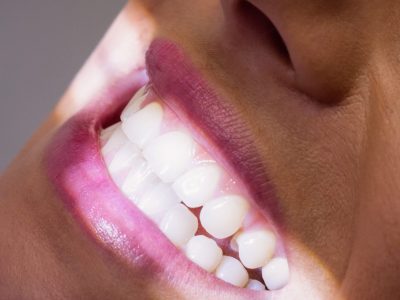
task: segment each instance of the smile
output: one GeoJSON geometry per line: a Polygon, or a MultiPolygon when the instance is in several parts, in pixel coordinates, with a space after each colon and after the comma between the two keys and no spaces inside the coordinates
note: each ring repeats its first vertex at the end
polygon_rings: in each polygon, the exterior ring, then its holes
{"type": "Polygon", "coordinates": [[[70,211],[94,242],[143,272],[143,276],[156,277],[162,274],[186,281],[192,279],[204,287],[231,290],[247,297],[249,292],[264,295],[266,289],[272,291],[284,288],[290,278],[289,265],[283,238],[283,223],[279,213],[279,204],[274,194],[272,185],[257,157],[257,150],[251,135],[235,110],[222,100],[189,65],[180,50],[167,41],[155,41],[150,48],[147,57],[148,81],[140,77],[134,84],[121,84],[121,89],[114,87],[111,92],[70,119],[56,134],[48,150],[48,173],[70,211]]]}

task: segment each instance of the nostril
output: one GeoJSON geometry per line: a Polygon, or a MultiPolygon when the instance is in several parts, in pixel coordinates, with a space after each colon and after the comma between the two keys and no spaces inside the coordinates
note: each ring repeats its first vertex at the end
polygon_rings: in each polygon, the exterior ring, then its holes
{"type": "Polygon", "coordinates": [[[292,65],[289,52],[286,43],[277,29],[269,18],[264,12],[254,5],[248,1],[244,0],[245,1],[237,1],[236,3],[235,12],[240,19],[242,26],[246,26],[248,30],[249,30],[265,43],[265,45],[269,47],[288,65],[292,65]]]}

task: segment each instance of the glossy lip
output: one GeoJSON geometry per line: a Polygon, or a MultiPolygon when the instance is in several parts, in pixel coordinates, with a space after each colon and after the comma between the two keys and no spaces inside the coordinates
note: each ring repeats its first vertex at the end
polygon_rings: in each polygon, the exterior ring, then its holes
{"type": "MultiPolygon", "coordinates": [[[[108,92],[67,121],[57,132],[46,150],[45,166],[50,180],[67,208],[90,239],[103,249],[123,260],[150,280],[167,280],[169,285],[184,294],[204,296],[209,293],[211,298],[217,296],[241,299],[267,299],[273,292],[256,292],[232,286],[217,279],[188,260],[180,250],[173,246],[155,225],[121,193],[110,177],[106,168],[99,150],[99,131],[102,125],[110,123],[115,115],[126,104],[137,89],[145,83],[140,70],[136,70],[116,85],[110,86],[108,92]]],[[[153,88],[179,116],[190,118],[193,123],[206,132],[208,137],[221,149],[235,169],[249,187],[257,202],[261,205],[276,207],[276,201],[265,201],[276,197],[271,197],[272,189],[264,177],[266,173],[255,174],[254,170],[262,171],[255,148],[249,139],[236,139],[244,133],[240,123],[236,126],[223,126],[232,122],[236,114],[230,106],[213,92],[190,65],[178,47],[166,40],[157,40],[152,43],[147,56],[148,75],[153,88]],[[250,181],[246,179],[252,176],[256,179],[250,181]]],[[[273,208],[272,214],[277,214],[273,208]]]]}

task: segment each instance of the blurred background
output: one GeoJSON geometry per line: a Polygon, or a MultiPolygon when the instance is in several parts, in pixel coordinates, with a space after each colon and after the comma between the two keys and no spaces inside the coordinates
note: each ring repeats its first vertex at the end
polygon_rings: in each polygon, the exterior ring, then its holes
{"type": "Polygon", "coordinates": [[[96,45],[125,2],[121,0],[72,1],[60,0],[36,0],[24,1],[0,0],[0,172],[2,171],[52,108],[64,91],[75,74],[96,45]]]}

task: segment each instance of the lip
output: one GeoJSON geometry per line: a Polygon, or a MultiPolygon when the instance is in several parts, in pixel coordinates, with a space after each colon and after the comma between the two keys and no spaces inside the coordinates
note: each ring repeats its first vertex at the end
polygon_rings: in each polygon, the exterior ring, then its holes
{"type": "Polygon", "coordinates": [[[217,155],[217,160],[233,173],[238,175],[247,188],[252,198],[265,217],[273,220],[278,230],[282,230],[284,225],[279,206],[279,202],[275,194],[273,185],[268,175],[255,143],[251,130],[243,119],[233,103],[221,95],[216,93],[216,89],[211,87],[191,64],[189,60],[177,45],[169,41],[160,39],[153,42],[147,53],[147,70],[153,89],[166,104],[190,127],[196,127],[191,131],[197,133],[197,139],[211,140],[203,144],[209,152],[217,155]]]}
{"type": "MultiPolygon", "coordinates": [[[[192,263],[170,242],[152,222],[121,193],[110,177],[102,159],[99,142],[99,131],[102,125],[111,123],[116,114],[125,106],[136,90],[145,83],[140,70],[136,70],[124,79],[109,87],[108,92],[94,101],[67,121],[56,133],[47,148],[45,164],[48,176],[60,198],[90,240],[98,246],[99,251],[107,251],[114,258],[122,259],[126,264],[139,271],[151,282],[166,281],[168,285],[184,294],[193,295],[201,291],[201,296],[207,297],[207,293],[212,298],[218,295],[232,299],[267,299],[273,292],[258,292],[234,287],[219,280],[192,263]]],[[[166,40],[154,40],[147,53],[147,69],[152,88],[177,114],[183,120],[190,118],[189,124],[195,127],[199,135],[210,140],[209,147],[217,147],[224,157],[229,169],[240,175],[260,209],[274,219],[278,219],[279,211],[276,199],[273,195],[273,190],[256,149],[249,135],[249,131],[241,121],[234,107],[218,95],[192,66],[178,46],[166,40]]]]}

